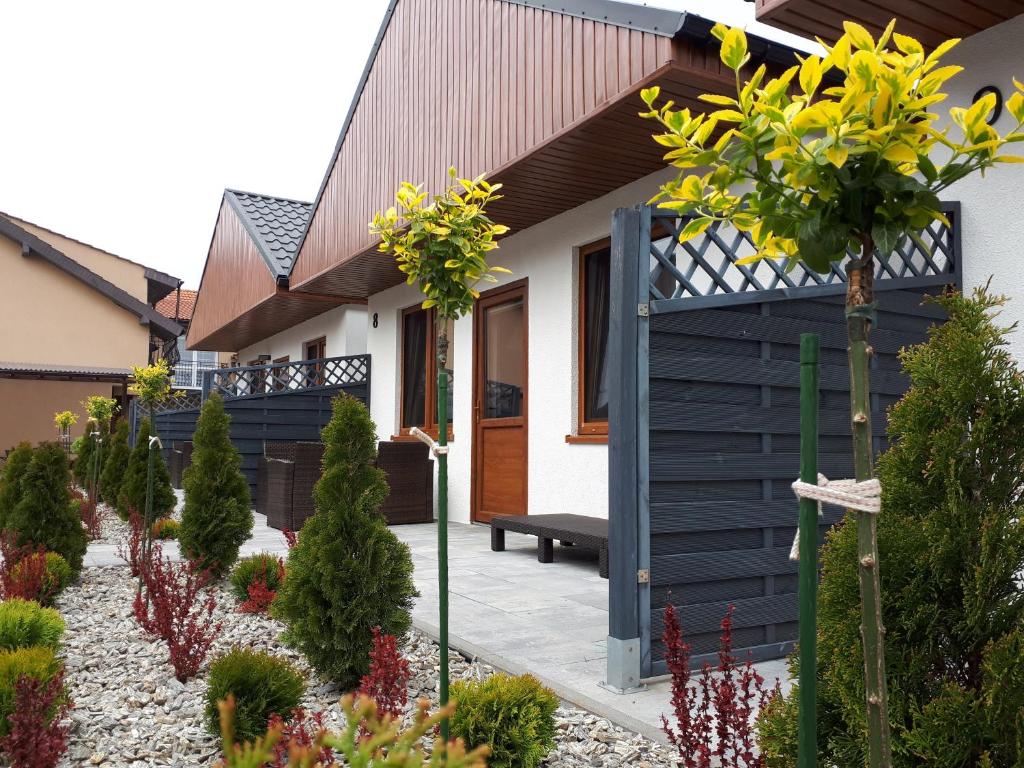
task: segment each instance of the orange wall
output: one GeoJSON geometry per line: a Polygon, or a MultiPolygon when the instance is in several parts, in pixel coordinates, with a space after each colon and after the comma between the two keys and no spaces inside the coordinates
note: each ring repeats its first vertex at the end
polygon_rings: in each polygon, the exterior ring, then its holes
{"type": "Polygon", "coordinates": [[[81,404],[89,395],[112,396],[113,385],[106,383],[0,379],[0,454],[22,441],[34,443],[57,440],[57,432],[53,420],[55,412],[70,410],[79,415],[79,421],[71,430],[73,438],[83,434],[85,421],[84,410],[81,404]]]}

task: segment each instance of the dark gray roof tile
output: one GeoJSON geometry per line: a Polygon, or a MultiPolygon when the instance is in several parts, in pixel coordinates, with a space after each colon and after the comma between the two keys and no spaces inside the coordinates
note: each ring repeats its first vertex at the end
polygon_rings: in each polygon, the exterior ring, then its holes
{"type": "Polygon", "coordinates": [[[286,277],[290,272],[312,209],[311,203],[227,189],[225,194],[276,277],[286,277]]]}

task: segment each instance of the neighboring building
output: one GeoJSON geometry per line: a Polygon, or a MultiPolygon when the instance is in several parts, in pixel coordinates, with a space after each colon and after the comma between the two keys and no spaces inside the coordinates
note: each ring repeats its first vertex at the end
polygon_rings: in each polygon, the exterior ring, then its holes
{"type": "Polygon", "coordinates": [[[191,350],[186,347],[186,336],[193,314],[198,291],[191,289],[179,288],[158,301],[155,307],[161,314],[179,324],[183,330],[182,334],[177,338],[173,352],[166,350],[173,365],[173,387],[183,390],[201,390],[204,373],[231,363],[231,355],[210,351],[191,350]]]}
{"type": "MultiPolygon", "coordinates": [[[[154,349],[180,336],[181,327],[155,310],[153,305],[177,287],[180,281],[168,275],[20,219],[0,213],[0,261],[4,263],[5,278],[0,284],[0,384],[0,454],[22,440],[33,442],[55,439],[54,412],[68,409],[83,415],[81,402],[93,393],[115,397],[125,408],[132,365],[145,365],[154,349]]],[[[75,429],[82,430],[84,421],[75,429]]]]}

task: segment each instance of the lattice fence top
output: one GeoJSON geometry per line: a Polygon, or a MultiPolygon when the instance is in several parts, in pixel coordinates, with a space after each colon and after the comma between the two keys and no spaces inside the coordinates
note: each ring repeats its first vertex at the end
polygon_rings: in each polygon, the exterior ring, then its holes
{"type": "Polygon", "coordinates": [[[163,402],[154,407],[154,413],[157,414],[186,409],[200,407],[202,403],[202,398],[200,390],[181,390],[163,402]]]}
{"type": "MultiPolygon", "coordinates": [[[[655,302],[685,300],[688,305],[710,305],[749,300],[753,292],[779,291],[791,296],[796,289],[835,287],[838,293],[847,278],[842,263],[834,261],[828,274],[820,274],[808,268],[801,262],[787,273],[784,262],[766,259],[744,265],[737,262],[756,253],[750,234],[716,222],[702,235],[684,243],[678,243],[678,235],[689,219],[663,209],[651,209],[651,233],[649,299],[655,302]]],[[[957,271],[958,239],[955,204],[946,204],[943,209],[953,228],[937,221],[917,234],[927,250],[908,236],[903,236],[887,259],[875,253],[876,281],[892,283],[891,287],[913,287],[954,282],[957,271]]],[[[856,257],[857,253],[849,252],[847,256],[856,257]]]]}
{"type": "Polygon", "coordinates": [[[368,355],[326,358],[263,365],[218,369],[211,371],[209,391],[218,393],[225,398],[234,398],[278,392],[290,392],[315,388],[359,385],[369,383],[370,359],[368,355]]]}

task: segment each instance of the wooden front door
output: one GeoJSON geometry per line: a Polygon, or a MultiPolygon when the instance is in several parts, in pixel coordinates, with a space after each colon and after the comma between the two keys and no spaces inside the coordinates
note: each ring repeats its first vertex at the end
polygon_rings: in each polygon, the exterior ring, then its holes
{"type": "Polygon", "coordinates": [[[473,521],[488,522],[495,515],[525,515],[527,511],[527,286],[525,280],[482,294],[474,310],[473,461],[472,517],[473,521]]]}

